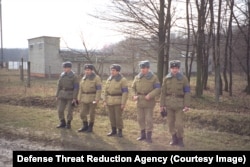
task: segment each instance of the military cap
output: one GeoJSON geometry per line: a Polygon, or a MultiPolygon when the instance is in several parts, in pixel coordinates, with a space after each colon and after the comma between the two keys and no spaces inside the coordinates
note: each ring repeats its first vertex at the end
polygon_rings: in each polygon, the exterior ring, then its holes
{"type": "Polygon", "coordinates": [[[140,61],[139,66],[141,68],[149,68],[150,66],[150,64],[148,60],[144,60],[146,61],[140,61]]]}
{"type": "Polygon", "coordinates": [[[63,68],[71,68],[72,67],[72,63],[68,61],[66,62],[65,62],[62,64],[63,68]]]}
{"type": "Polygon", "coordinates": [[[176,67],[180,68],[181,62],[178,60],[172,60],[174,61],[170,61],[170,68],[176,67]]]}
{"type": "Polygon", "coordinates": [[[112,64],[110,67],[110,69],[115,69],[116,71],[120,71],[121,70],[121,66],[118,64],[112,64]]]}
{"type": "Polygon", "coordinates": [[[87,69],[94,70],[94,65],[92,64],[85,64],[84,67],[85,71],[87,69]]]}

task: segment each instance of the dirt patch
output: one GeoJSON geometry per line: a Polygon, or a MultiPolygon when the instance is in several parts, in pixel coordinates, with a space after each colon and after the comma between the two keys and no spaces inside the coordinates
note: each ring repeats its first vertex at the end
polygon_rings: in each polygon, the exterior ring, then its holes
{"type": "Polygon", "coordinates": [[[26,150],[24,151],[41,150],[62,150],[62,148],[61,147],[51,146],[45,146],[44,143],[36,142],[37,141],[32,141],[25,139],[9,139],[1,137],[0,140],[0,166],[3,167],[11,167],[12,165],[13,157],[13,151],[19,151],[26,150]]]}
{"type": "Polygon", "coordinates": [[[22,106],[32,106],[44,108],[55,108],[56,106],[55,101],[55,97],[42,97],[36,96],[31,97],[13,96],[0,96],[0,103],[9,104],[9,105],[22,106]]]}

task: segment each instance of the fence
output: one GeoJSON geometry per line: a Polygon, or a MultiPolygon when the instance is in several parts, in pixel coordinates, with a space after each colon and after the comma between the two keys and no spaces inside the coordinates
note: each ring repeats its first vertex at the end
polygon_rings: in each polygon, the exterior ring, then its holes
{"type": "MultiPolygon", "coordinates": [[[[22,64],[22,62],[10,61],[8,63],[8,69],[11,70],[15,70],[20,69],[20,67],[22,64]]],[[[23,62],[23,69],[27,70],[28,64],[27,66],[27,62],[23,62]]]]}

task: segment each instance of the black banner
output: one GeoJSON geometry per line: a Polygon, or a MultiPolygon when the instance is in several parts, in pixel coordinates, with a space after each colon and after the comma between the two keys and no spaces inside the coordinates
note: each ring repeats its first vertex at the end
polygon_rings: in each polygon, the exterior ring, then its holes
{"type": "Polygon", "coordinates": [[[202,166],[250,166],[249,159],[249,155],[250,151],[13,151],[13,167],[26,166],[24,167],[35,166],[43,167],[58,166],[62,167],[66,166],[68,167],[87,166],[116,165],[134,165],[139,166],[143,165],[164,166],[185,166],[189,165],[202,166]]]}

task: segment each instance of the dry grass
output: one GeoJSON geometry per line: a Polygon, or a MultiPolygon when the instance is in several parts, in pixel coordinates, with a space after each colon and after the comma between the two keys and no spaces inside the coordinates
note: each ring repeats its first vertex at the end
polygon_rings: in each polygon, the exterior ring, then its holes
{"type": "MultiPolygon", "coordinates": [[[[74,119],[72,122],[72,130],[58,129],[54,127],[58,124],[56,110],[27,107],[5,105],[1,105],[0,108],[1,112],[0,113],[1,120],[0,121],[0,134],[8,138],[15,137],[22,138],[26,138],[37,141],[43,141],[44,145],[49,145],[60,146],[67,150],[69,149],[78,150],[180,150],[179,147],[175,147],[169,146],[170,136],[167,129],[167,125],[163,124],[154,124],[153,143],[149,144],[145,142],[140,142],[136,140],[139,134],[138,125],[136,121],[125,119],[123,124],[125,125],[123,138],[113,137],[107,137],[106,135],[110,130],[108,117],[104,116],[97,116],[94,128],[94,133],[90,134],[86,133],[78,133],[77,129],[81,127],[81,121],[78,113],[74,113],[74,119]]],[[[250,136],[243,136],[229,133],[193,128],[186,127],[185,130],[185,148],[180,149],[183,150],[250,150],[250,136]]]]}
{"type": "MultiPolygon", "coordinates": [[[[1,135],[10,138],[14,136],[19,138],[22,137],[38,140],[47,141],[47,144],[59,145],[67,149],[96,150],[178,150],[178,147],[170,147],[168,144],[170,138],[165,121],[159,116],[159,104],[156,105],[154,113],[154,132],[153,137],[154,143],[150,144],[143,142],[139,142],[135,140],[139,134],[139,129],[136,120],[136,111],[135,104],[130,97],[123,115],[125,121],[124,138],[111,137],[107,137],[106,133],[110,130],[109,121],[107,117],[107,112],[103,106],[99,104],[97,110],[97,116],[93,134],[77,133],[76,131],[81,125],[81,121],[79,117],[78,108],[75,109],[74,120],[72,126],[72,130],[59,130],[54,127],[58,123],[56,111],[56,103],[54,100],[57,79],[43,79],[33,78],[31,81],[31,88],[26,88],[26,82],[20,82],[19,71],[12,71],[0,70],[0,93],[1,91],[0,100],[0,131],[1,135]]],[[[250,97],[241,91],[245,88],[246,82],[238,75],[234,75],[234,96],[230,97],[227,92],[221,97],[219,105],[214,102],[213,76],[209,77],[208,89],[204,91],[204,96],[201,98],[192,97],[191,111],[186,114],[185,120],[186,124],[185,129],[185,141],[186,145],[185,150],[250,150],[250,136],[249,131],[250,127],[250,117],[249,113],[250,107],[250,97]]],[[[195,80],[193,77],[191,81],[192,94],[194,94],[195,86],[195,80]]],[[[132,80],[128,82],[131,84],[132,80]]]]}

